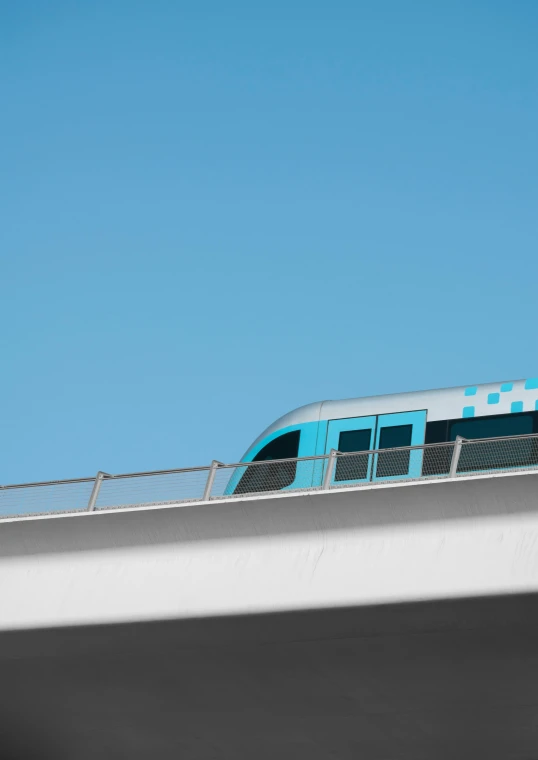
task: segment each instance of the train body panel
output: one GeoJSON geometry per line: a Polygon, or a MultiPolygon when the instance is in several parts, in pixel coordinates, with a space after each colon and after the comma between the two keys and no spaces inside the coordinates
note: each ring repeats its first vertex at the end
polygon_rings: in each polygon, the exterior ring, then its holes
{"type": "MultiPolygon", "coordinates": [[[[242,462],[267,461],[327,454],[332,449],[345,452],[364,451],[454,441],[457,434],[467,438],[483,438],[538,433],[538,377],[528,379],[388,395],[317,402],[298,408],[278,419],[259,436],[243,457],[242,462]]],[[[325,464],[319,463],[299,463],[293,475],[284,476],[284,467],[268,469],[265,486],[260,475],[254,483],[252,473],[238,473],[229,484],[227,493],[265,490],[269,490],[273,479],[279,490],[320,485],[325,464]]],[[[422,454],[411,452],[406,471],[403,465],[392,475],[381,467],[381,459],[374,459],[365,467],[356,467],[349,482],[380,479],[379,472],[384,472],[383,478],[410,476],[411,470],[418,471],[423,467],[422,454]]],[[[379,454],[383,461],[389,462],[389,454],[379,454]]],[[[245,468],[251,471],[264,468],[245,468]]]]}

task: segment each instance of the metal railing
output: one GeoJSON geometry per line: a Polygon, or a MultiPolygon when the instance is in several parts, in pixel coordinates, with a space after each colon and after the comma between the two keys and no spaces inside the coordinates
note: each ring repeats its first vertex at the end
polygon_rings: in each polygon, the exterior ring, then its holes
{"type": "Polygon", "coordinates": [[[389,483],[453,478],[501,472],[538,470],[538,434],[519,436],[468,440],[458,437],[454,442],[346,453],[333,450],[327,455],[246,463],[224,464],[216,461],[205,467],[113,475],[100,471],[94,478],[0,486],[0,518],[42,514],[108,510],[142,506],[188,503],[278,493],[380,485],[389,483]]]}

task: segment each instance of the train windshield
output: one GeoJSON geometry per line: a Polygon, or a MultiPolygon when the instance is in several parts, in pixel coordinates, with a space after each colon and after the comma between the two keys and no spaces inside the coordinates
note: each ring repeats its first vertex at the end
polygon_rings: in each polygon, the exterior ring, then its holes
{"type": "MultiPolygon", "coordinates": [[[[272,464],[264,464],[247,466],[234,492],[240,494],[267,491],[281,490],[291,485],[295,479],[297,464],[294,460],[289,462],[276,462],[272,464]]],[[[261,449],[253,458],[252,462],[269,462],[282,459],[292,459],[298,457],[300,435],[300,431],[296,430],[282,435],[274,439],[261,449]]]]}

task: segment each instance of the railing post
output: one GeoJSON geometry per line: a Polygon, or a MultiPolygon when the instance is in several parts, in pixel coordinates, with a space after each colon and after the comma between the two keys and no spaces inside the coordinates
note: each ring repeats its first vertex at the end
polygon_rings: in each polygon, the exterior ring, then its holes
{"type": "Polygon", "coordinates": [[[211,493],[217,469],[224,464],[216,460],[213,460],[209,470],[208,476],[203,494],[202,501],[209,501],[211,497],[211,493]]]}
{"type": "Polygon", "coordinates": [[[334,468],[336,459],[337,450],[331,449],[328,457],[327,466],[324,477],[323,482],[322,489],[326,490],[330,487],[334,468]]]}
{"type": "Polygon", "coordinates": [[[464,438],[460,436],[456,436],[452,458],[451,463],[449,477],[451,478],[455,478],[457,474],[457,470],[463,443],[464,438]]]}
{"type": "Polygon", "coordinates": [[[88,503],[87,511],[90,512],[94,511],[103,478],[107,473],[99,471],[96,476],[93,487],[89,502],[88,503]]]}

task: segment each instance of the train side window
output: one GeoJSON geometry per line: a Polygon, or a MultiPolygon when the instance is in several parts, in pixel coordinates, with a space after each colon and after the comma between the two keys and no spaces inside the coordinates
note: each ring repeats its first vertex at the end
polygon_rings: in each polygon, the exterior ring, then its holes
{"type": "MultiPolygon", "coordinates": [[[[297,464],[294,460],[290,462],[275,462],[274,464],[246,466],[246,470],[240,480],[234,492],[238,494],[268,491],[280,490],[291,485],[295,479],[297,464]]],[[[300,436],[300,431],[296,430],[282,435],[274,439],[261,449],[253,458],[252,462],[269,462],[282,459],[293,459],[298,456],[300,436]]]]}
{"type": "MultiPolygon", "coordinates": [[[[404,450],[377,454],[378,458],[376,472],[378,478],[399,476],[408,474],[409,469],[410,455],[409,450],[404,450]]],[[[412,434],[412,425],[400,425],[398,426],[387,426],[380,429],[378,449],[388,449],[411,446],[412,434]]]]}
{"type": "Polygon", "coordinates": [[[538,440],[534,438],[521,438],[517,444],[509,439],[505,441],[488,439],[525,435],[533,432],[533,414],[526,414],[510,415],[454,421],[450,426],[450,438],[454,441],[457,434],[469,439],[480,439],[480,443],[464,445],[459,460],[458,469],[459,473],[497,468],[501,469],[522,466],[534,465],[538,463],[538,440]]]}
{"type": "Polygon", "coordinates": [[[412,435],[412,425],[400,425],[396,426],[386,426],[381,429],[379,439],[379,448],[381,449],[403,447],[411,445],[412,435]]]}
{"type": "MultiPolygon", "coordinates": [[[[334,480],[338,481],[361,480],[367,478],[368,474],[368,456],[359,456],[357,457],[346,457],[337,459],[334,480]]],[[[338,450],[341,452],[354,452],[367,451],[371,449],[371,445],[372,429],[361,429],[357,430],[341,431],[339,437],[338,450]]]]}
{"type": "Polygon", "coordinates": [[[454,421],[450,423],[449,441],[454,441],[458,435],[468,439],[477,439],[521,435],[529,434],[533,432],[533,414],[516,415],[513,414],[502,416],[475,418],[454,421]]]}
{"type": "MultiPolygon", "coordinates": [[[[465,419],[438,421],[428,423],[426,429],[426,444],[433,444],[445,441],[454,441],[458,435],[468,439],[483,439],[519,435],[526,435],[538,431],[538,412],[531,412],[522,414],[498,415],[465,419]]],[[[495,467],[508,466],[509,460],[512,465],[538,463],[538,439],[519,442],[516,446],[493,442],[489,445],[465,447],[459,466],[459,472],[495,467]]],[[[422,475],[448,474],[450,467],[453,450],[452,446],[425,448],[422,475]]]]}
{"type": "Polygon", "coordinates": [[[425,444],[445,442],[447,441],[448,431],[448,420],[441,420],[439,421],[427,422],[426,427],[425,440],[425,444]]]}

